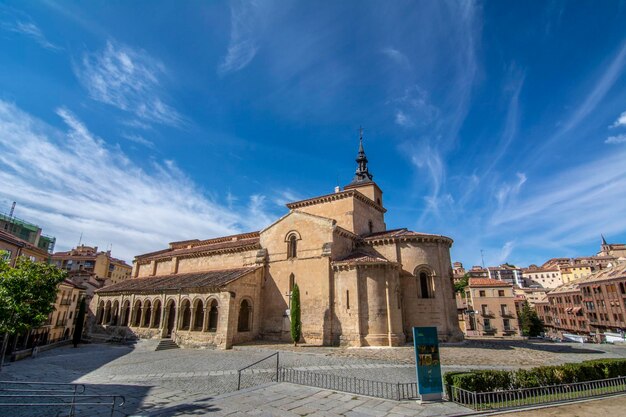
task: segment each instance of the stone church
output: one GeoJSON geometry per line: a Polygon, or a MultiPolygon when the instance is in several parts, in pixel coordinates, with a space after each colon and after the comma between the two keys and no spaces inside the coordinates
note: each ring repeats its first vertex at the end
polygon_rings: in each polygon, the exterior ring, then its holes
{"type": "Polygon", "coordinates": [[[360,346],[398,346],[412,340],[412,326],[436,326],[441,340],[452,341],[461,339],[453,290],[450,254],[452,239],[439,235],[414,232],[406,229],[386,230],[383,194],[370,173],[361,137],[355,177],[342,191],[338,186],[333,193],[287,204],[288,213],[260,231],[203,240],[196,239],[170,243],[167,249],[135,256],[132,278],[100,289],[92,301],[91,310],[96,312],[92,332],[133,335],[143,338],[171,338],[180,344],[190,346],[215,345],[225,348],[255,339],[290,341],[290,294],[295,283],[299,285],[301,302],[302,342],[314,344],[360,346]]]}

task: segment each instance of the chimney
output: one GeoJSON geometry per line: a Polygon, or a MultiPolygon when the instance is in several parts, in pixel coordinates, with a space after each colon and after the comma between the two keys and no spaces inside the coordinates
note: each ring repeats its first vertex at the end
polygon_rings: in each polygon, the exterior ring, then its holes
{"type": "Polygon", "coordinates": [[[336,186],[334,190],[335,193],[339,193],[340,191],[340,187],[338,186],[336,186]]]}

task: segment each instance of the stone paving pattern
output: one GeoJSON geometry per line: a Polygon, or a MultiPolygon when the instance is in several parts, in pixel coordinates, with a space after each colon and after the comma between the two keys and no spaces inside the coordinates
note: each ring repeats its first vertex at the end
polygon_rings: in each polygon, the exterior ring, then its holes
{"type": "MultiPolygon", "coordinates": [[[[412,348],[381,349],[308,347],[293,347],[289,345],[252,345],[238,347],[229,351],[209,349],[180,349],[154,352],[156,341],[145,340],[133,346],[101,345],[84,345],[76,349],[68,346],[42,353],[37,357],[9,364],[2,372],[0,379],[31,380],[57,382],[80,382],[88,384],[87,393],[126,395],[127,403],[120,415],[203,415],[210,411],[222,415],[308,415],[307,409],[314,409],[314,415],[443,415],[463,413],[465,409],[449,403],[419,405],[414,402],[395,402],[289,384],[270,384],[275,366],[274,358],[257,365],[252,380],[242,381],[242,386],[266,384],[261,388],[231,393],[236,389],[237,377],[236,370],[279,350],[281,366],[352,377],[393,382],[415,382],[412,348]],[[378,413],[372,414],[364,410],[375,408],[378,413]],[[314,394],[319,401],[308,401],[314,394]],[[301,404],[291,408],[292,403],[301,404]]],[[[475,368],[511,368],[568,362],[577,362],[589,359],[626,356],[626,348],[619,346],[512,342],[472,342],[461,345],[441,347],[445,370],[475,368]]],[[[107,410],[100,407],[81,411],[86,416],[108,415],[107,410]]]]}

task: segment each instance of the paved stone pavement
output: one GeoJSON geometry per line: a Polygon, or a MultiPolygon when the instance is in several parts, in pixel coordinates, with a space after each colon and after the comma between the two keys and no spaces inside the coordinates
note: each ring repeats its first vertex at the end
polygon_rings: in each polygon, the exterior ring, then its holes
{"type": "MultiPolygon", "coordinates": [[[[86,394],[125,395],[127,402],[120,415],[144,415],[149,412],[165,415],[203,415],[212,410],[220,413],[280,415],[299,415],[289,407],[292,396],[301,402],[314,395],[324,398],[316,412],[320,415],[343,415],[336,410],[329,414],[328,403],[334,400],[346,410],[367,415],[363,408],[375,406],[397,408],[396,415],[430,415],[431,411],[444,407],[441,403],[415,408],[416,403],[387,401],[287,384],[269,384],[274,376],[275,356],[254,367],[255,373],[243,375],[242,387],[264,384],[263,388],[257,388],[252,391],[233,393],[237,385],[237,369],[275,352],[263,346],[246,346],[227,351],[208,349],[182,349],[154,352],[156,341],[141,341],[134,346],[98,345],[85,345],[78,348],[63,347],[42,353],[37,357],[9,364],[2,372],[0,379],[60,382],[78,382],[87,384],[86,394]],[[245,409],[244,404],[253,405],[250,409],[245,409]],[[281,397],[283,392],[291,393],[281,397]]],[[[280,352],[280,366],[318,372],[387,382],[415,382],[414,365],[389,359],[390,351],[394,355],[400,351],[392,349],[375,351],[370,349],[350,350],[344,356],[326,348],[293,350],[289,348],[280,352]],[[366,356],[358,357],[364,351],[366,356]]],[[[597,350],[597,345],[576,346],[558,345],[562,354],[580,360],[602,357],[624,356],[626,349],[610,347],[606,352],[597,350]]],[[[474,368],[511,368],[511,349],[497,348],[491,351],[492,363],[473,366],[461,361],[444,366],[444,370],[474,368]]],[[[108,415],[103,407],[81,411],[87,416],[108,415]]],[[[318,402],[307,403],[309,408],[316,406],[318,402]]],[[[450,409],[452,415],[461,411],[450,409]]],[[[475,350],[474,345],[464,348],[475,350]]]]}

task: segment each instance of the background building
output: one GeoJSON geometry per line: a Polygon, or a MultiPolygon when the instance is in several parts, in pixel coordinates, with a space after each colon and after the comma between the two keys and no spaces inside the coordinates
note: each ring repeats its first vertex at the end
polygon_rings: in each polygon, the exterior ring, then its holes
{"type": "Polygon", "coordinates": [[[98,251],[98,247],[93,247],[82,245],[65,252],[57,252],[52,255],[52,260],[58,267],[67,271],[71,277],[78,274],[87,273],[93,273],[94,278],[101,281],[105,285],[111,285],[128,279],[131,275],[132,267],[124,261],[111,256],[111,251],[98,251]]]}
{"type": "Polygon", "coordinates": [[[513,285],[503,281],[487,278],[470,278],[469,283],[465,291],[465,300],[467,307],[465,320],[466,336],[521,336],[516,312],[515,295],[513,289],[513,285]]]}
{"type": "Polygon", "coordinates": [[[558,267],[546,268],[542,267],[538,267],[535,265],[531,265],[527,268],[522,270],[522,276],[525,287],[537,287],[550,289],[551,288],[555,288],[563,284],[563,281],[561,276],[561,272],[558,267]]]}
{"type": "Polygon", "coordinates": [[[10,214],[8,215],[4,214],[0,214],[0,231],[3,231],[20,239],[48,253],[52,253],[56,242],[56,238],[42,234],[42,229],[37,225],[15,217],[10,214]]]}
{"type": "Polygon", "coordinates": [[[47,261],[50,255],[44,250],[26,241],[4,231],[0,229],[0,251],[4,252],[4,258],[8,260],[10,265],[14,267],[18,258],[23,256],[37,262],[43,262],[47,261]]]}

